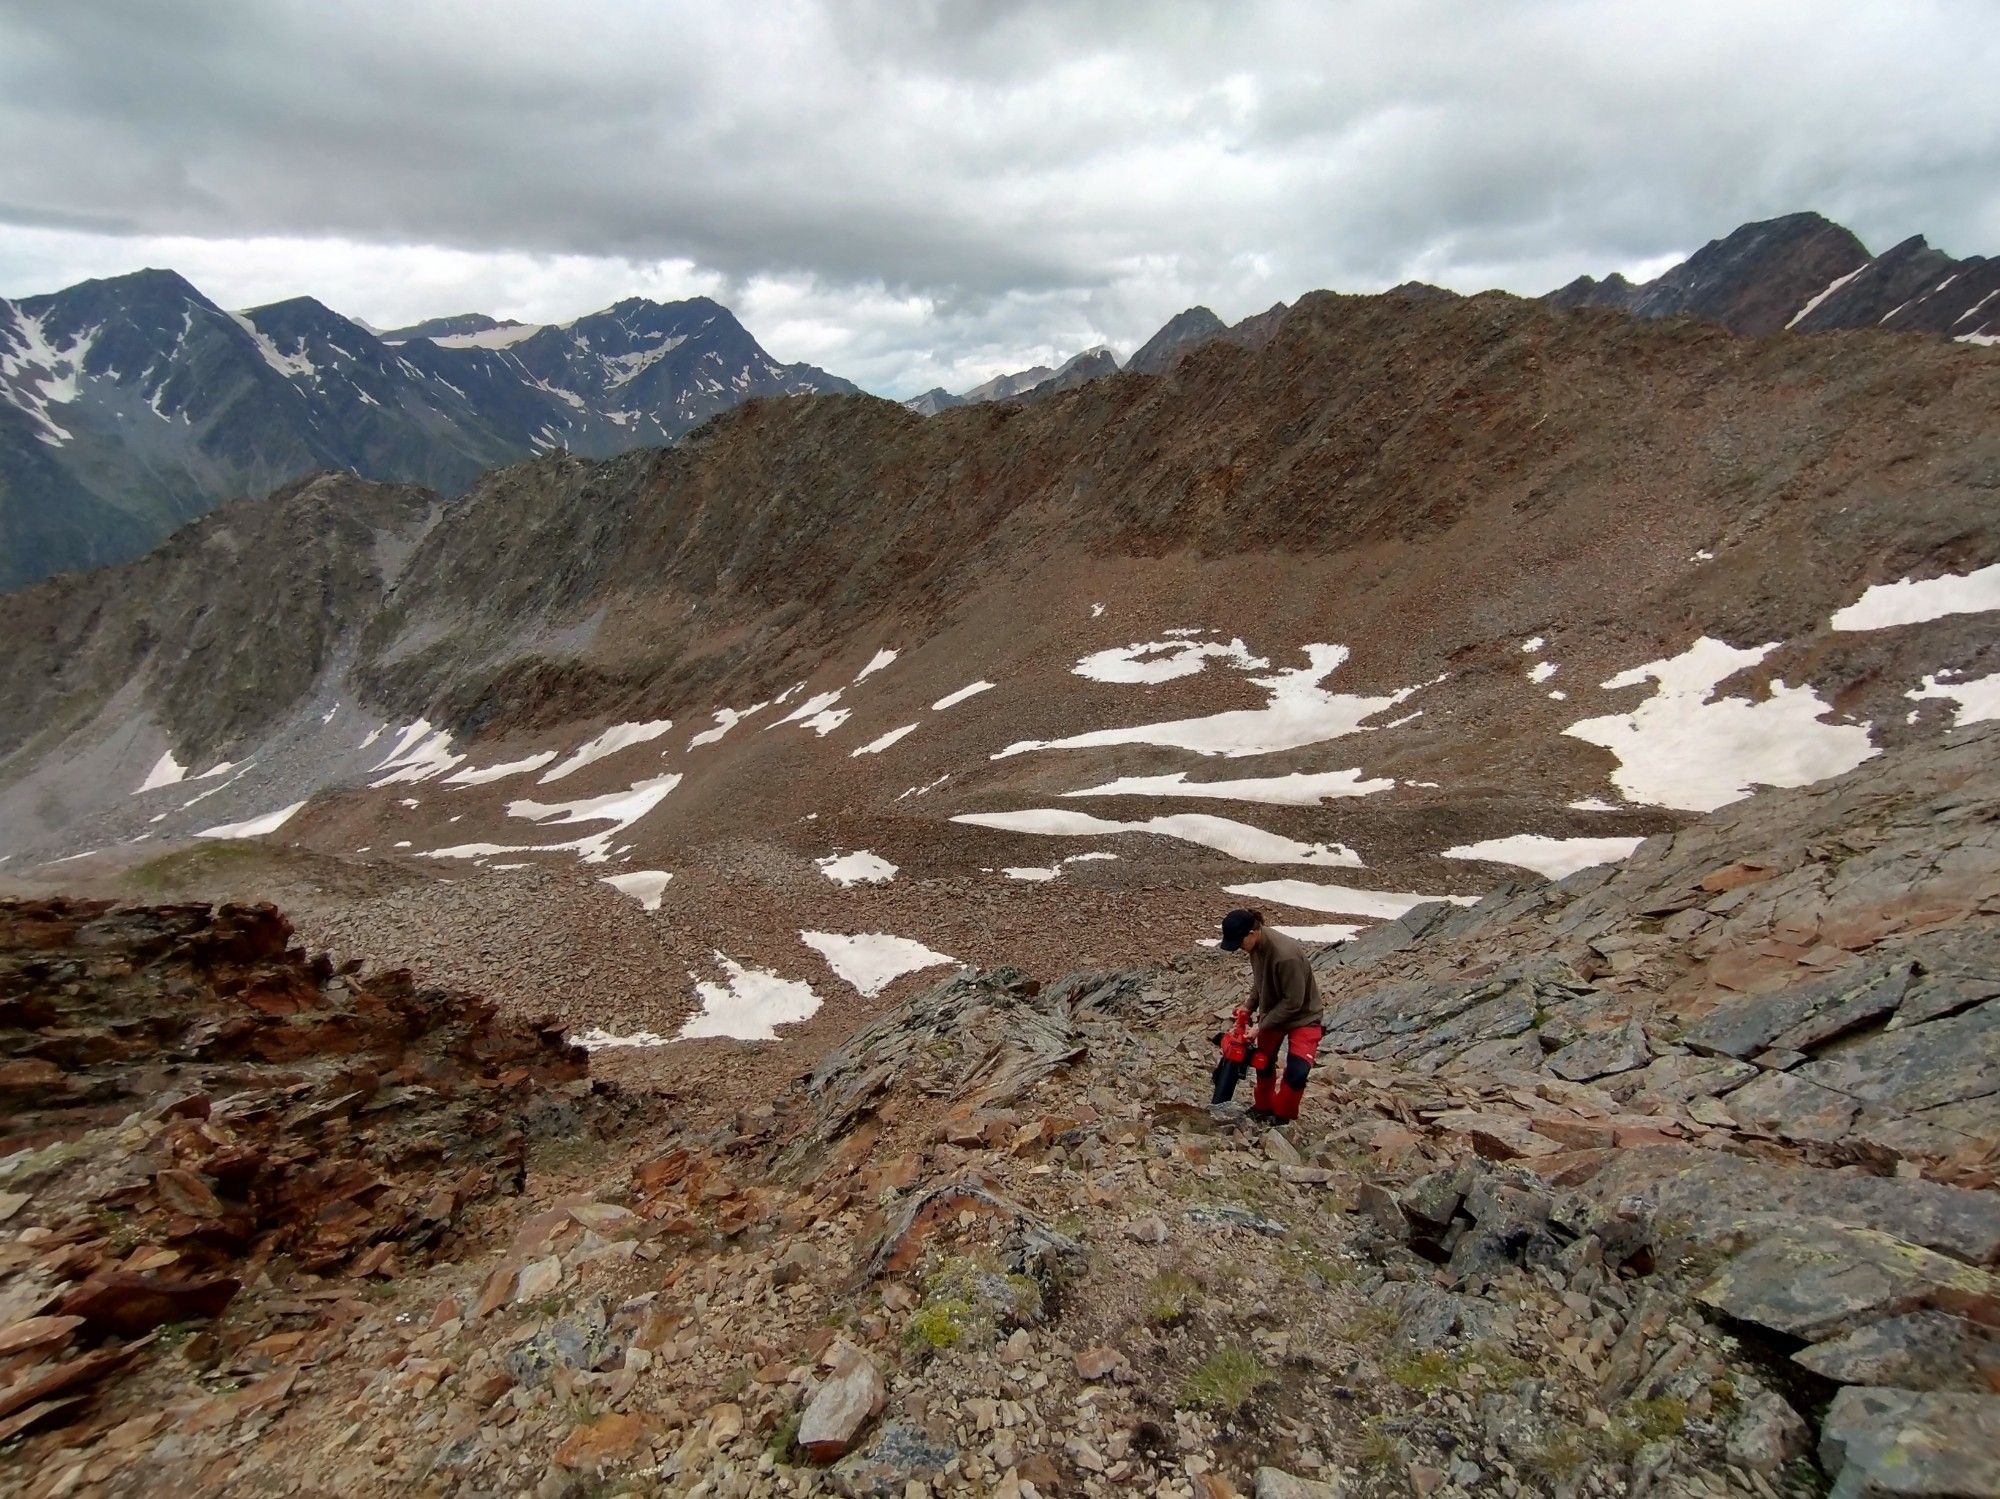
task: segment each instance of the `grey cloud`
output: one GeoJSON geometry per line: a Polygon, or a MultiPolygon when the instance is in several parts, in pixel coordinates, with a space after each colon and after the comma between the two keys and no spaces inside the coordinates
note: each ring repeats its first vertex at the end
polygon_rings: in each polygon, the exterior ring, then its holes
{"type": "Polygon", "coordinates": [[[1178,308],[1200,300],[1233,318],[1322,284],[1363,291],[1411,278],[1537,292],[1568,278],[1681,254],[1742,221],[1811,206],[1842,220],[1878,248],[1919,230],[1956,254],[2000,250],[2000,28],[1980,0],[1820,5],[1677,0],[1607,6],[1574,0],[1362,0],[1355,4],[912,0],[749,6],[491,0],[482,5],[286,0],[94,0],[90,5],[0,0],[0,225],[0,276],[0,291],[47,254],[7,240],[31,229],[246,244],[260,237],[322,238],[401,266],[415,247],[486,258],[459,275],[465,296],[533,297],[555,283],[519,274],[520,256],[594,258],[605,283],[667,264],[728,297],[775,310],[803,347],[772,347],[900,394],[1106,340],[1128,350],[1178,308]]]}

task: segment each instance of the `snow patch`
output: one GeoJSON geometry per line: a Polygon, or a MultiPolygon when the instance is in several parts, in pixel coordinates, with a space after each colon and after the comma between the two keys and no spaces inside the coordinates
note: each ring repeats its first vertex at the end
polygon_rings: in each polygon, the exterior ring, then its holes
{"type": "Polygon", "coordinates": [[[847,888],[859,883],[883,883],[893,880],[900,868],[867,849],[842,854],[823,856],[814,862],[826,878],[847,888]]]}
{"type": "Polygon", "coordinates": [[[1611,812],[1624,810],[1620,805],[1595,797],[1590,797],[1568,803],[1567,807],[1571,810],[1594,812],[1611,812]]]}
{"type": "Polygon", "coordinates": [[[801,941],[821,954],[836,974],[864,997],[873,998],[903,975],[930,967],[957,963],[956,959],[933,950],[912,939],[880,933],[841,934],[801,930],[801,941]]]}
{"type": "Polygon", "coordinates": [[[697,992],[703,1002],[703,1011],[684,1023],[678,1038],[724,1037],[742,1040],[777,1040],[775,1026],[806,1020],[820,1007],[820,1001],[807,983],[781,978],[776,972],[747,968],[717,950],[713,955],[725,974],[724,982],[697,982],[697,992]]]}
{"type": "Polygon", "coordinates": [[[1582,837],[1558,838],[1532,834],[1519,834],[1446,849],[1441,856],[1446,858],[1495,862],[1529,869],[1555,881],[1581,869],[1620,861],[1630,856],[1644,840],[1639,837],[1582,837]]]}
{"type": "Polygon", "coordinates": [[[1832,630],[1845,632],[1866,631],[1924,622],[1952,615],[2000,610],[2000,562],[1965,574],[1918,580],[1906,580],[1868,587],[1857,602],[1834,612],[1829,621],[1832,630]]]}
{"type": "Polygon", "coordinates": [[[1194,675],[1204,670],[1208,659],[1218,659],[1243,671],[1268,668],[1269,662],[1250,653],[1241,638],[1226,643],[1179,638],[1164,641],[1134,643],[1126,646],[1105,649],[1083,657],[1072,668],[1072,673],[1099,682],[1155,684],[1194,675]]]}
{"type": "Polygon", "coordinates": [[[238,823],[221,825],[198,831],[194,836],[213,839],[244,839],[262,836],[277,831],[307,804],[301,801],[260,817],[238,823]]]}
{"type": "Polygon", "coordinates": [[[894,649],[882,649],[861,669],[854,679],[854,683],[858,684],[873,674],[887,667],[898,657],[899,652],[894,649]]]}
{"type": "Polygon", "coordinates": [[[446,777],[445,785],[473,785],[484,784],[537,770],[557,758],[557,751],[550,750],[537,753],[518,760],[498,763],[490,767],[478,768],[469,767],[446,777]]]}
{"type": "Polygon", "coordinates": [[[864,755],[878,754],[894,745],[918,727],[915,722],[890,731],[851,752],[850,757],[855,758],[864,755]]]}
{"type": "Polygon", "coordinates": [[[1528,676],[1531,681],[1537,684],[1544,682],[1557,673],[1559,668],[1554,662],[1540,661],[1528,672],[1528,676]]]}
{"type": "Polygon", "coordinates": [[[1008,831],[1054,836],[1100,836],[1124,832],[1149,833],[1205,846],[1247,862],[1358,868],[1362,863],[1355,851],[1337,843],[1303,843],[1238,821],[1204,814],[1168,814],[1141,821],[1120,822],[1062,809],[1029,809],[1013,812],[963,814],[952,817],[951,822],[1008,831]]]}
{"type": "Polygon", "coordinates": [[[757,703],[745,709],[720,708],[713,711],[714,727],[695,733],[690,739],[687,748],[691,750],[697,747],[718,742],[724,737],[740,722],[771,704],[767,701],[757,703]]]}
{"type": "Polygon", "coordinates": [[[989,757],[995,760],[1035,750],[1081,748],[1139,743],[1181,748],[1201,754],[1238,758],[1300,748],[1362,731],[1366,720],[1405,700],[1427,683],[1403,688],[1385,697],[1333,694],[1319,684],[1349,658],[1345,645],[1313,644],[1302,647],[1309,665],[1250,680],[1267,691],[1268,703],[1262,708],[1229,711],[1203,717],[1105,729],[1048,741],[1019,741],[989,757]]]}
{"type": "Polygon", "coordinates": [[[1848,273],[1835,279],[1803,305],[1786,323],[1786,329],[1792,328],[1812,312],[1828,298],[1871,266],[1874,262],[1870,260],[1848,273]]]}
{"type": "Polygon", "coordinates": [[[1226,886],[1226,893],[1293,906],[1297,908],[1389,920],[1398,918],[1419,906],[1442,901],[1463,906],[1475,904],[1476,897],[1433,895],[1368,890],[1293,879],[1280,879],[1226,886]]]}
{"type": "Polygon", "coordinates": [[[672,720],[663,720],[617,724],[606,729],[581,746],[567,758],[538,778],[541,785],[557,781],[594,762],[626,748],[658,738],[673,728],[672,720]]]}
{"type": "Polygon", "coordinates": [[[176,760],[172,752],[164,752],[134,793],[141,793],[181,782],[186,774],[186,767],[176,760]]]}
{"type": "Polygon", "coordinates": [[[947,695],[932,704],[932,711],[941,711],[954,706],[978,694],[991,689],[998,684],[985,680],[981,680],[970,684],[947,695]]]}
{"type": "Polygon", "coordinates": [[[1096,786],[1065,792],[1064,798],[1134,795],[1233,800],[1275,805],[1314,806],[1335,798],[1361,797],[1393,789],[1397,782],[1388,778],[1368,779],[1358,768],[1320,773],[1296,772],[1280,776],[1199,782],[1189,782],[1185,771],[1159,775],[1124,777],[1096,786]]]}
{"type": "Polygon", "coordinates": [[[664,890],[673,877],[670,872],[646,870],[630,872],[603,878],[602,882],[638,901],[645,911],[658,911],[664,890]]]}
{"type": "Polygon", "coordinates": [[[1779,647],[1776,642],[1743,650],[1704,636],[1679,655],[1637,666],[1600,684],[1608,691],[1655,682],[1655,692],[1634,711],[1578,721],[1562,732],[1611,750],[1621,763],[1610,779],[1629,801],[1707,812],[1748,795],[1758,786],[1796,787],[1850,770],[1878,753],[1865,726],[1823,722],[1830,708],[1811,687],[1791,687],[1773,679],[1770,697],[1760,703],[1733,697],[1710,701],[1714,688],[1731,674],[1759,662],[1779,647]]]}
{"type": "Polygon", "coordinates": [[[1954,726],[1990,721],[2000,717],[2000,672],[1979,678],[1947,682],[1948,673],[1941,672],[1924,677],[1919,687],[1905,693],[1906,698],[1913,700],[1940,699],[1954,702],[1954,726]]]}
{"type": "Polygon", "coordinates": [[[1043,882],[1056,879],[1068,865],[1079,863],[1117,860],[1117,855],[1102,851],[1093,851],[1071,856],[1058,860],[1053,866],[1033,867],[1006,867],[1000,871],[1006,878],[1030,882],[1043,882]]]}
{"type": "Polygon", "coordinates": [[[1302,942],[1330,944],[1348,941],[1362,930],[1358,925],[1340,924],[1285,925],[1274,924],[1273,929],[1302,942]]]}
{"type": "Polygon", "coordinates": [[[1521,643],[1520,648],[1524,653],[1533,654],[1540,652],[1545,646],[1545,639],[1540,636],[1534,636],[1521,643]]]}

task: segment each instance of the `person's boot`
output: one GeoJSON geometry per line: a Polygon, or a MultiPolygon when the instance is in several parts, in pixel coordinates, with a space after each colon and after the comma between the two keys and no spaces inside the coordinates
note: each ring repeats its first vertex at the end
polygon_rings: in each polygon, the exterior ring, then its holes
{"type": "Polygon", "coordinates": [[[1296,1122],[1299,1117],[1303,1096],[1303,1088],[1280,1082],[1273,1090],[1272,1111],[1279,1123],[1288,1124],[1296,1122]]]}
{"type": "Polygon", "coordinates": [[[1267,1122],[1275,1116],[1280,1089],[1275,1068],[1255,1073],[1256,1082],[1248,1118],[1254,1122],[1267,1122]]]}

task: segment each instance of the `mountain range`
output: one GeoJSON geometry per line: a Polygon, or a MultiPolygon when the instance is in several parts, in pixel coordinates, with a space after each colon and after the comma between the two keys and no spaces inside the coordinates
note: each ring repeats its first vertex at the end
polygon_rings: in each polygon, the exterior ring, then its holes
{"type": "Polygon", "coordinates": [[[0,587],[138,555],[179,524],[236,495],[261,495],[315,470],[339,470],[458,494],[486,470],[557,446],[597,456],[674,440],[719,411],[754,396],[854,391],[854,385],[808,365],[783,365],[769,356],[726,308],[704,298],[664,304],[634,298],[563,325],[529,326],[471,314],[380,335],[305,296],[241,312],[225,311],[172,271],[148,270],[0,305],[0,587]]]}
{"type": "MultiPolygon", "coordinates": [[[[0,298],[0,590],[63,571],[129,559],[228,497],[264,495],[313,471],[337,470],[459,494],[486,470],[558,447],[595,457],[675,441],[720,411],[756,396],[856,392],[854,384],[815,367],[773,360],[726,307],[704,298],[665,304],[634,298],[564,324],[531,325],[470,312],[377,332],[305,296],[240,312],[225,311],[172,271],[148,270],[10,302],[0,298]]],[[[1560,309],[1609,308],[1643,317],[1692,316],[1750,335],[1875,327],[1987,343],[2000,336],[2000,259],[1951,259],[1916,236],[1875,257],[1849,230],[1804,212],[1742,227],[1645,285],[1584,276],[1542,299],[1560,309]]],[[[904,403],[922,416],[992,401],[1035,401],[1121,370],[1158,375],[1213,340],[1260,347],[1288,311],[1282,303],[1230,326],[1199,305],[1175,315],[1124,363],[1100,345],[1062,362],[998,376],[957,395],[938,388],[904,403]]],[[[1395,290],[1408,296],[1453,294],[1413,283],[1395,290]]]]}

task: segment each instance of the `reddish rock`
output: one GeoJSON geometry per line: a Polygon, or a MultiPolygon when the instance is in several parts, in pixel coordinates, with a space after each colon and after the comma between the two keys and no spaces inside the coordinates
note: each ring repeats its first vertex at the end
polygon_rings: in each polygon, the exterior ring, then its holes
{"type": "Polygon", "coordinates": [[[93,1276],[64,1296],[58,1306],[62,1315],[80,1318],[96,1336],[137,1337],[165,1324],[219,1316],[240,1289],[241,1282],[233,1276],[218,1274],[179,1279],[156,1274],[116,1271],[93,1276]]]}
{"type": "Polygon", "coordinates": [[[554,1452],[554,1460],[559,1466],[595,1471],[632,1457],[646,1439],[645,1423],[638,1416],[622,1413],[610,1413],[592,1422],[575,1427],[554,1452]]]}

